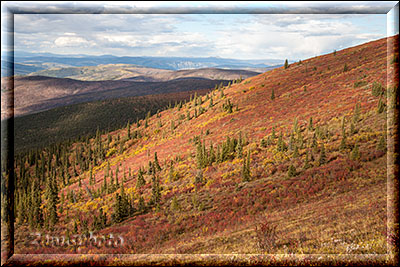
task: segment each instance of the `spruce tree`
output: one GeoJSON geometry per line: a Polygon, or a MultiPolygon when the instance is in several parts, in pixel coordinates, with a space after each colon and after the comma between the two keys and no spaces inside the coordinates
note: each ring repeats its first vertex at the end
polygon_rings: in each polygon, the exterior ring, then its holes
{"type": "Polygon", "coordinates": [[[145,185],[146,181],[145,183],[145,180],[143,176],[143,173],[141,169],[139,169],[138,174],[137,182],[136,184],[136,188],[140,188],[145,185]]]}
{"type": "Polygon", "coordinates": [[[31,187],[31,199],[32,197],[31,203],[32,207],[31,208],[31,215],[29,219],[29,223],[32,228],[38,228],[42,227],[43,223],[43,215],[41,207],[42,202],[41,199],[40,189],[36,182],[36,180],[34,180],[31,187]]]}
{"type": "Polygon", "coordinates": [[[161,167],[160,167],[157,156],[157,152],[155,152],[154,155],[154,166],[157,171],[161,171],[161,167]]]}
{"type": "Polygon", "coordinates": [[[350,156],[351,160],[358,160],[360,157],[359,149],[358,144],[356,144],[352,151],[350,156]]]}
{"type": "Polygon", "coordinates": [[[201,184],[199,185],[203,184],[204,180],[203,177],[203,173],[202,169],[198,169],[196,173],[195,180],[195,184],[201,184]]]}
{"type": "Polygon", "coordinates": [[[57,205],[59,200],[58,195],[58,191],[56,182],[55,177],[52,175],[48,177],[48,181],[46,185],[46,193],[47,203],[46,207],[48,212],[48,218],[47,218],[50,229],[52,229],[54,226],[58,221],[57,209],[57,205]]]}
{"type": "Polygon", "coordinates": [[[267,147],[267,143],[263,137],[260,142],[260,146],[264,148],[267,147]]]}
{"type": "Polygon", "coordinates": [[[143,196],[140,196],[138,204],[138,209],[140,212],[144,212],[146,208],[145,203],[143,196]]]}
{"type": "Polygon", "coordinates": [[[161,190],[159,182],[159,178],[154,174],[153,173],[152,182],[152,192],[151,201],[154,205],[158,206],[160,204],[161,198],[161,190]]]}
{"type": "Polygon", "coordinates": [[[382,113],[385,109],[385,104],[382,100],[382,96],[381,98],[380,96],[378,104],[377,111],[378,114],[382,113]]]}
{"type": "Polygon", "coordinates": [[[243,182],[247,182],[251,180],[250,163],[250,151],[248,151],[247,155],[247,159],[245,159],[243,160],[242,175],[242,180],[243,182]]]}
{"type": "Polygon", "coordinates": [[[128,217],[130,209],[129,204],[128,198],[126,194],[125,195],[124,185],[122,182],[120,186],[121,204],[121,214],[122,218],[128,217]]]}
{"type": "Polygon", "coordinates": [[[176,197],[175,195],[172,199],[170,206],[170,209],[172,212],[179,211],[180,207],[179,209],[179,205],[176,197]]]}
{"type": "Polygon", "coordinates": [[[361,107],[360,103],[357,103],[354,109],[353,118],[353,122],[356,123],[359,121],[360,111],[361,111],[361,107]]]}
{"type": "Polygon", "coordinates": [[[272,88],[271,95],[271,100],[274,100],[275,98],[274,88],[273,90],[272,88]]]}
{"type": "Polygon", "coordinates": [[[122,213],[122,209],[121,196],[117,193],[116,193],[114,202],[113,209],[112,219],[114,223],[118,223],[122,221],[123,218],[122,213]]]}
{"type": "Polygon", "coordinates": [[[102,190],[104,193],[107,192],[107,181],[106,176],[107,178],[106,174],[104,174],[103,181],[103,185],[102,190]]]}
{"type": "Polygon", "coordinates": [[[309,120],[309,125],[308,129],[311,130],[313,130],[313,120],[311,116],[309,120]]]}
{"type": "Polygon", "coordinates": [[[304,170],[309,168],[311,167],[310,163],[309,154],[309,150],[307,149],[306,157],[304,166],[303,167],[304,170]]]}
{"type": "Polygon", "coordinates": [[[319,161],[319,165],[324,165],[322,164],[326,163],[326,157],[324,144],[322,143],[321,145],[319,161]]]}
{"type": "Polygon", "coordinates": [[[380,151],[381,151],[385,152],[387,148],[386,149],[385,139],[383,135],[382,135],[379,140],[378,144],[377,145],[377,150],[380,151]]]}
{"type": "Polygon", "coordinates": [[[168,177],[170,182],[176,181],[175,180],[175,173],[172,161],[171,161],[168,177]]]}
{"type": "Polygon", "coordinates": [[[289,178],[293,177],[297,175],[296,168],[291,164],[288,169],[288,173],[287,174],[289,178]]]}
{"type": "Polygon", "coordinates": [[[296,158],[299,156],[299,153],[297,145],[295,145],[294,152],[293,153],[293,157],[296,158]]]}
{"type": "Polygon", "coordinates": [[[89,184],[92,185],[96,182],[95,181],[93,174],[93,167],[94,166],[90,165],[89,178],[89,184]]]}

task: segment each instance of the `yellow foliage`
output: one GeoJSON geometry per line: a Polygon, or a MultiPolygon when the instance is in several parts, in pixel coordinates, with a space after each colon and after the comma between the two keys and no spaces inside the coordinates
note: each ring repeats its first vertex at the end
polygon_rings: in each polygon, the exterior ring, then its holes
{"type": "Polygon", "coordinates": [[[222,112],[212,117],[211,119],[207,121],[197,125],[198,128],[202,128],[211,123],[216,121],[225,116],[226,116],[225,112],[222,112]]]}
{"type": "Polygon", "coordinates": [[[110,157],[111,156],[117,152],[117,149],[114,147],[113,147],[107,151],[106,156],[106,157],[110,157]]]}

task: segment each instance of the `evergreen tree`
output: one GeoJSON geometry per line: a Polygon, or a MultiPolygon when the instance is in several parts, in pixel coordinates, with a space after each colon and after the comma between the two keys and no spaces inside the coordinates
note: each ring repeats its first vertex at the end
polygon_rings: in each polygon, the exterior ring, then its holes
{"type": "Polygon", "coordinates": [[[322,164],[326,163],[326,157],[324,144],[322,142],[321,147],[319,162],[319,165],[324,165],[322,164]]]}
{"type": "Polygon", "coordinates": [[[130,210],[130,206],[128,198],[126,194],[125,195],[124,185],[122,182],[120,186],[121,204],[121,212],[122,218],[126,218],[129,214],[130,210]]]}
{"type": "Polygon", "coordinates": [[[314,133],[311,147],[312,148],[314,153],[317,153],[318,151],[318,144],[316,140],[316,135],[314,131],[314,133]]]}
{"type": "Polygon", "coordinates": [[[128,120],[127,127],[127,138],[128,140],[131,139],[130,124],[128,120]]]}
{"type": "Polygon", "coordinates": [[[122,210],[121,196],[117,193],[115,196],[114,204],[113,206],[113,210],[112,219],[114,223],[118,223],[122,221],[123,217],[122,210]]]}
{"type": "Polygon", "coordinates": [[[292,152],[294,150],[295,142],[294,138],[293,133],[292,133],[289,140],[289,148],[292,152]]]}
{"type": "Polygon", "coordinates": [[[104,174],[103,181],[103,186],[102,190],[103,192],[107,192],[107,185],[106,174],[104,174]]]}
{"type": "Polygon", "coordinates": [[[57,205],[59,200],[58,195],[57,183],[56,182],[55,176],[52,175],[48,177],[48,180],[46,186],[46,192],[47,204],[46,206],[48,214],[47,220],[50,228],[51,230],[58,221],[57,209],[57,205]]]}
{"type": "Polygon", "coordinates": [[[154,166],[157,171],[161,171],[161,167],[160,167],[157,156],[157,152],[155,152],[154,155],[154,166]]]}
{"type": "Polygon", "coordinates": [[[136,188],[140,188],[146,184],[146,182],[143,176],[143,173],[141,169],[139,169],[138,174],[137,182],[136,184],[136,188]]]}
{"type": "Polygon", "coordinates": [[[170,182],[171,181],[175,181],[176,177],[174,167],[172,161],[171,161],[168,177],[170,182]]]}
{"type": "Polygon", "coordinates": [[[115,185],[118,186],[119,185],[118,176],[119,170],[119,166],[117,165],[115,173],[115,185]]]}
{"type": "Polygon", "coordinates": [[[384,136],[382,135],[379,140],[378,144],[377,145],[377,149],[378,151],[382,151],[385,152],[387,148],[386,149],[386,144],[384,136]]]}
{"type": "Polygon", "coordinates": [[[247,155],[247,159],[245,159],[243,160],[242,175],[242,180],[243,182],[247,182],[251,180],[250,162],[250,151],[248,151],[247,155]]]}
{"type": "Polygon", "coordinates": [[[311,167],[310,163],[309,154],[309,150],[307,149],[306,157],[304,167],[303,165],[303,169],[307,169],[311,167]]]}
{"type": "Polygon", "coordinates": [[[260,144],[261,147],[266,148],[267,147],[267,143],[264,138],[262,138],[260,144]]]}
{"type": "Polygon", "coordinates": [[[358,160],[360,157],[359,149],[358,144],[356,144],[352,151],[350,156],[351,160],[358,160]]]}
{"type": "Polygon", "coordinates": [[[176,196],[174,196],[171,201],[170,208],[170,209],[172,212],[179,211],[180,207],[179,206],[176,196]]]}
{"type": "Polygon", "coordinates": [[[208,165],[211,166],[213,162],[217,161],[216,160],[216,156],[212,142],[211,141],[210,146],[208,161],[208,165]]]}
{"type": "Polygon", "coordinates": [[[36,180],[34,180],[31,187],[31,214],[29,218],[29,223],[32,228],[39,228],[43,226],[43,215],[41,207],[42,202],[41,198],[40,189],[38,185],[37,184],[36,180]]]}
{"type": "Polygon", "coordinates": [[[275,98],[274,88],[273,90],[272,88],[271,95],[271,100],[274,100],[275,98]]]}
{"type": "Polygon", "coordinates": [[[289,178],[293,177],[297,175],[296,168],[291,164],[288,169],[288,173],[287,174],[289,178]]]}
{"type": "Polygon", "coordinates": [[[354,109],[353,118],[353,122],[356,123],[360,120],[359,119],[361,107],[360,103],[357,103],[354,109]]]}
{"type": "Polygon", "coordinates": [[[124,150],[124,141],[122,140],[120,140],[119,149],[119,153],[122,154],[124,150]]]}
{"type": "Polygon", "coordinates": [[[144,212],[146,208],[145,203],[143,196],[140,196],[138,204],[138,209],[140,212],[144,212]]]}
{"type": "Polygon", "coordinates": [[[296,117],[294,121],[293,130],[294,132],[298,134],[299,133],[299,129],[297,117],[296,117]]]}
{"type": "Polygon", "coordinates": [[[377,112],[378,114],[382,113],[385,109],[385,104],[382,100],[382,96],[381,98],[379,98],[378,106],[377,108],[377,112]]]}
{"type": "Polygon", "coordinates": [[[198,169],[196,173],[195,180],[195,184],[203,184],[204,180],[203,177],[203,173],[202,169],[198,169]]]}
{"type": "Polygon", "coordinates": [[[309,122],[309,128],[308,126],[309,130],[313,130],[313,121],[312,117],[310,117],[309,122]]]}
{"type": "Polygon", "coordinates": [[[283,134],[282,131],[278,139],[277,146],[277,150],[281,152],[286,151],[287,149],[287,147],[284,141],[283,140],[283,134]]]}
{"type": "Polygon", "coordinates": [[[272,139],[274,139],[276,138],[275,130],[275,127],[273,127],[272,130],[272,137],[271,135],[272,139]]]}
{"type": "Polygon", "coordinates": [[[114,183],[114,179],[113,170],[111,170],[110,173],[110,179],[111,177],[110,181],[110,185],[113,189],[114,183]]]}
{"type": "Polygon", "coordinates": [[[93,174],[93,167],[94,166],[90,165],[89,178],[89,184],[92,185],[96,182],[95,181],[93,174]]]}
{"type": "Polygon", "coordinates": [[[380,83],[376,82],[373,82],[372,89],[372,95],[376,97],[381,96],[384,92],[383,87],[380,83]]]}
{"type": "Polygon", "coordinates": [[[161,188],[159,182],[159,178],[154,174],[153,173],[152,182],[152,190],[151,203],[152,203],[157,206],[160,204],[161,198],[161,188]]]}
{"type": "Polygon", "coordinates": [[[298,133],[297,140],[298,145],[299,143],[299,148],[302,149],[304,145],[304,141],[301,131],[299,131],[298,133]]]}
{"type": "Polygon", "coordinates": [[[289,65],[288,62],[288,60],[286,59],[284,64],[284,68],[287,69],[289,65]]]}
{"type": "Polygon", "coordinates": [[[355,126],[353,122],[351,122],[350,129],[350,134],[353,135],[356,133],[357,133],[356,127],[355,126]]]}
{"type": "Polygon", "coordinates": [[[342,138],[339,149],[342,150],[346,149],[347,148],[346,139],[346,135],[343,135],[342,138]]]}
{"type": "Polygon", "coordinates": [[[293,157],[296,158],[300,155],[299,154],[298,148],[295,144],[294,152],[293,153],[293,157]]]}

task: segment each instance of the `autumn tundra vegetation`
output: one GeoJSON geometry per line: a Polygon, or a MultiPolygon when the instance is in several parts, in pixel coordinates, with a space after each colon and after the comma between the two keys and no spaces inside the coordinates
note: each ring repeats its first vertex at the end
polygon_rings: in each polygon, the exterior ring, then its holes
{"type": "Polygon", "coordinates": [[[115,131],[98,131],[95,135],[20,153],[15,156],[15,253],[81,253],[202,254],[206,253],[315,254],[385,254],[390,240],[387,228],[387,110],[394,104],[386,99],[396,90],[387,80],[387,71],[399,62],[387,62],[387,45],[386,38],[339,51],[289,64],[244,80],[238,78],[227,85],[219,85],[202,95],[194,93],[189,100],[176,103],[163,110],[136,120],[115,131]],[[26,236],[36,232],[70,240],[76,235],[121,236],[124,241],[122,246],[72,245],[54,245],[55,240],[43,239],[40,246],[33,246],[26,236]]]}

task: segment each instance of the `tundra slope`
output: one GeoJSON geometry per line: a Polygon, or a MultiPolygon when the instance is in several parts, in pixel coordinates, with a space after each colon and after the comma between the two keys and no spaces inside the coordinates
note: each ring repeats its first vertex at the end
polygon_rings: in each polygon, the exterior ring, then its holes
{"type": "MultiPolygon", "coordinates": [[[[387,38],[291,64],[286,68],[278,68],[229,86],[218,89],[203,97],[197,97],[184,105],[163,111],[137,126],[131,124],[129,131],[141,131],[142,138],[126,138],[121,150],[117,136],[124,137],[129,133],[126,128],[112,132],[106,158],[93,169],[94,183],[89,189],[100,192],[105,178],[108,183],[111,179],[106,173],[108,164],[111,172],[127,177],[113,193],[103,193],[93,200],[84,188],[79,186],[78,179],[88,185],[88,170],[72,178],[73,183],[61,188],[61,195],[79,191],[80,198],[74,204],[67,199],[57,207],[64,207],[53,234],[60,235],[72,230],[76,221],[78,232],[91,227],[100,207],[105,213],[109,224],[95,233],[121,235],[125,238],[124,246],[115,248],[82,247],[79,253],[232,253],[379,254],[386,253],[390,233],[386,228],[386,164],[386,109],[384,97],[391,94],[395,80],[386,87],[387,65],[391,71],[399,62],[387,63],[394,53],[387,54],[387,38]],[[110,222],[118,211],[115,200],[122,191],[133,199],[135,211],[120,222],[110,222]],[[149,169],[149,161],[155,162],[155,151],[161,170],[149,169]],[[139,177],[144,177],[145,186],[137,186],[139,177]],[[146,170],[142,176],[138,174],[140,168],[146,170]],[[154,192],[159,192],[158,199],[154,201],[154,192]]],[[[47,247],[28,250],[31,253],[75,252],[73,248],[47,247]]],[[[22,245],[22,235],[25,225],[18,225],[16,253],[25,253],[28,248],[22,245]]],[[[76,143],[71,149],[71,159],[76,147],[84,143],[76,143]]],[[[106,133],[98,138],[105,143],[108,137],[106,133]]],[[[395,44],[398,52],[398,39],[390,38],[395,44]]]]}

